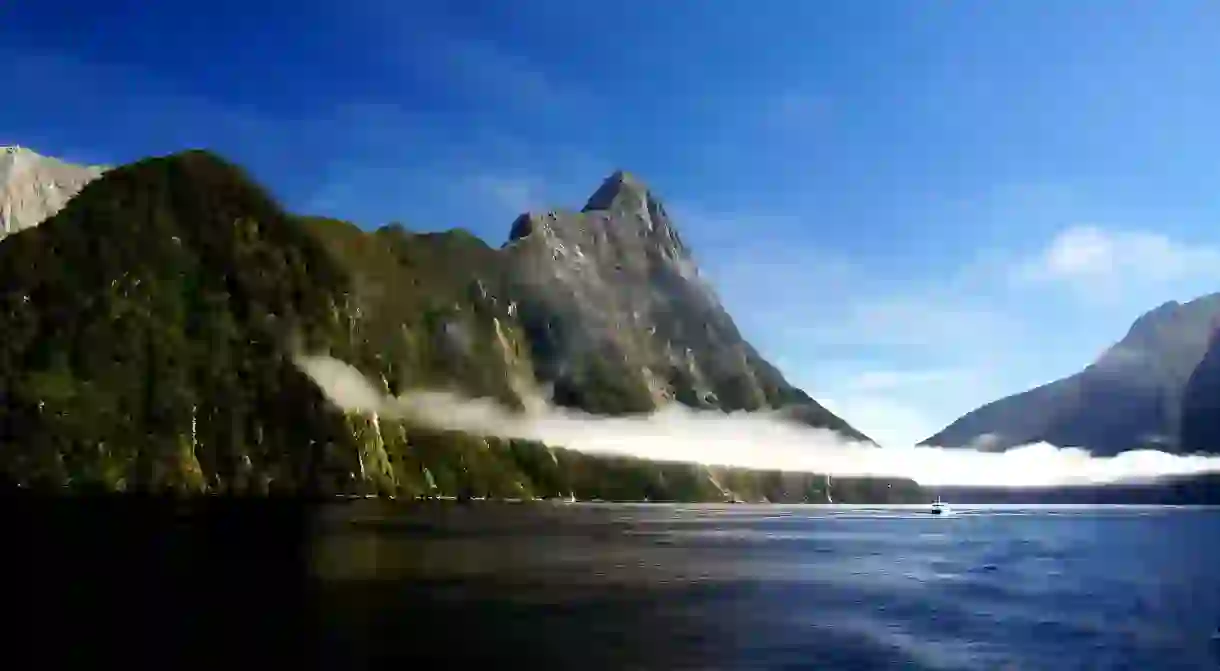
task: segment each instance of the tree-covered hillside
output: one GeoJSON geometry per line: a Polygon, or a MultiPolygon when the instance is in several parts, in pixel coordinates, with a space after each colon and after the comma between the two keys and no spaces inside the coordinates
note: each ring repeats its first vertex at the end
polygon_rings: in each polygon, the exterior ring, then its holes
{"type": "Polygon", "coordinates": [[[138,489],[168,487],[263,488],[271,483],[300,488],[338,477],[354,468],[353,453],[343,450],[344,418],[328,409],[320,392],[291,362],[289,342],[308,347],[342,343],[342,301],[350,280],[322,247],[237,168],[200,151],[123,166],[85,188],[60,214],[39,227],[10,237],[0,247],[0,372],[0,432],[4,470],[12,478],[29,483],[138,489]]]}

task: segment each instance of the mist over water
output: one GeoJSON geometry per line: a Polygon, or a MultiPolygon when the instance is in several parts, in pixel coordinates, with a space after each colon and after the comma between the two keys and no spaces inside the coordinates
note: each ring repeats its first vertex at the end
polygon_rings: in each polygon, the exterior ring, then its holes
{"type": "Polygon", "coordinates": [[[472,399],[447,391],[415,391],[396,397],[384,394],[353,366],[327,356],[300,356],[296,363],[335,404],[345,410],[403,419],[433,428],[504,438],[534,440],[587,453],[751,468],[826,473],[836,476],[880,476],[909,478],[926,485],[1033,487],[1100,484],[1151,480],[1163,477],[1220,472],[1220,456],[1181,456],[1153,450],[1133,450],[1111,457],[1096,457],[1079,448],[1061,448],[1043,443],[1022,446],[999,452],[926,446],[880,447],[847,439],[838,433],[794,423],[772,412],[732,413],[693,410],[676,403],[645,416],[605,417],[552,406],[539,396],[529,397],[525,413],[513,412],[487,399],[472,399]]]}

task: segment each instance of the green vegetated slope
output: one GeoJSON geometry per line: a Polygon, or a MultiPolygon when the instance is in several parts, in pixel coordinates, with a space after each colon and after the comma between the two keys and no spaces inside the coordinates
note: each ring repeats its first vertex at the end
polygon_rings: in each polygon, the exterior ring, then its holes
{"type": "Polygon", "coordinates": [[[55,218],[0,243],[0,434],[3,469],[9,478],[33,485],[142,489],[167,487],[264,490],[272,486],[295,488],[358,470],[345,417],[330,411],[320,392],[291,362],[289,344],[342,349],[345,317],[341,309],[351,280],[325,249],[236,168],[203,153],[194,152],[125,166],[90,184],[55,218]]]}
{"type": "MultiPolygon", "coordinates": [[[[569,347],[580,320],[547,318],[548,297],[534,297],[512,252],[493,249],[466,231],[416,235],[395,224],[369,233],[342,221],[288,215],[240,169],[207,152],[192,151],[118,167],[84,188],[56,217],[0,242],[0,472],[11,483],[46,489],[318,494],[375,492],[407,496],[437,494],[506,497],[567,496],[613,500],[718,500],[825,501],[826,478],[810,474],[768,473],[587,455],[529,442],[441,432],[340,410],[292,362],[297,353],[326,354],[352,364],[387,393],[439,385],[520,408],[520,386],[541,378],[563,390],[565,403],[590,410],[614,409],[623,393],[635,394],[626,406],[642,406],[638,380],[626,391],[614,367],[584,355],[581,369],[555,365],[539,335],[569,347]],[[561,341],[546,326],[567,328],[561,341]]],[[[921,495],[914,483],[873,479],[833,480],[834,500],[910,500],[921,495]]],[[[769,375],[763,387],[792,395],[777,374],[753,365],[728,369],[739,381],[769,375]]],[[[757,353],[738,347],[747,363],[757,353]]],[[[677,398],[697,395],[670,387],[677,398]]]]}

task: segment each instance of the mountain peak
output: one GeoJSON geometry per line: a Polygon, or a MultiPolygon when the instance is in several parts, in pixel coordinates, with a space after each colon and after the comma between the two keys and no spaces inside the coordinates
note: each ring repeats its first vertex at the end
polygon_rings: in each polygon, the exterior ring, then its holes
{"type": "Polygon", "coordinates": [[[619,168],[603,181],[621,184],[627,186],[634,186],[645,189],[647,188],[639,178],[635,174],[624,169],[619,168]]]}
{"type": "Polygon", "coordinates": [[[1169,300],[1142,314],[1136,321],[1136,323],[1142,322],[1155,321],[1168,318],[1184,306],[1176,300],[1169,300]]]}
{"type": "MultiPolygon", "coordinates": [[[[75,165],[54,157],[43,155],[32,149],[18,145],[0,146],[0,164],[11,166],[15,165],[24,166],[40,163],[48,163],[70,165],[75,165]]],[[[90,166],[78,166],[84,168],[90,166]]]]}
{"type": "Polygon", "coordinates": [[[0,154],[7,155],[18,155],[41,156],[37,152],[27,147],[19,145],[0,145],[0,154]]]}
{"type": "Polygon", "coordinates": [[[17,166],[23,166],[27,163],[33,162],[43,158],[42,156],[26,148],[19,146],[14,145],[0,147],[0,182],[7,181],[16,170],[17,166]]]}
{"type": "Polygon", "coordinates": [[[1210,319],[1211,315],[1220,314],[1220,293],[1202,296],[1184,303],[1174,300],[1167,301],[1137,318],[1130,328],[1124,340],[1151,338],[1159,337],[1158,334],[1180,330],[1184,328],[1194,331],[1203,326],[1206,321],[1210,319]]]}
{"type": "Polygon", "coordinates": [[[626,170],[617,169],[604,180],[579,212],[562,209],[554,209],[544,212],[525,212],[516,218],[511,226],[508,243],[531,236],[534,232],[545,229],[565,235],[582,234],[603,226],[613,220],[616,228],[626,227],[632,230],[637,226],[650,237],[661,237],[674,248],[673,255],[683,248],[671,225],[663,204],[641,179],[626,170]]]}
{"type": "Polygon", "coordinates": [[[616,203],[628,198],[646,203],[653,198],[647,186],[635,175],[623,169],[618,169],[605,179],[599,187],[589,199],[582,211],[587,212],[591,211],[612,209],[616,203]]]}

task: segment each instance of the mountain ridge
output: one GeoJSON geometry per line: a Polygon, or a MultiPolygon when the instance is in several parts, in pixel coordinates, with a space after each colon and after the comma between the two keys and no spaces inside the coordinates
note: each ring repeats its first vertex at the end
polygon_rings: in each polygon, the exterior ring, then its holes
{"type": "Polygon", "coordinates": [[[408,496],[484,494],[497,497],[568,496],[614,500],[659,500],[882,501],[922,497],[911,481],[875,478],[826,479],[816,474],[767,472],[583,455],[555,446],[438,431],[333,407],[294,364],[298,352],[327,355],[355,366],[386,393],[438,385],[519,407],[521,379],[550,388],[555,403],[602,414],[650,412],[668,401],[719,410],[778,408],[811,426],[853,429],[790,384],[744,340],[707,285],[690,281],[698,272],[660,205],[614,197],[609,210],[562,214],[497,250],[465,232],[415,233],[398,224],[367,231],[343,221],[288,214],[240,168],[206,151],[190,151],[119,166],[92,181],[50,219],[0,245],[0,397],[0,475],[23,486],[234,493],[377,492],[408,496]]]}

